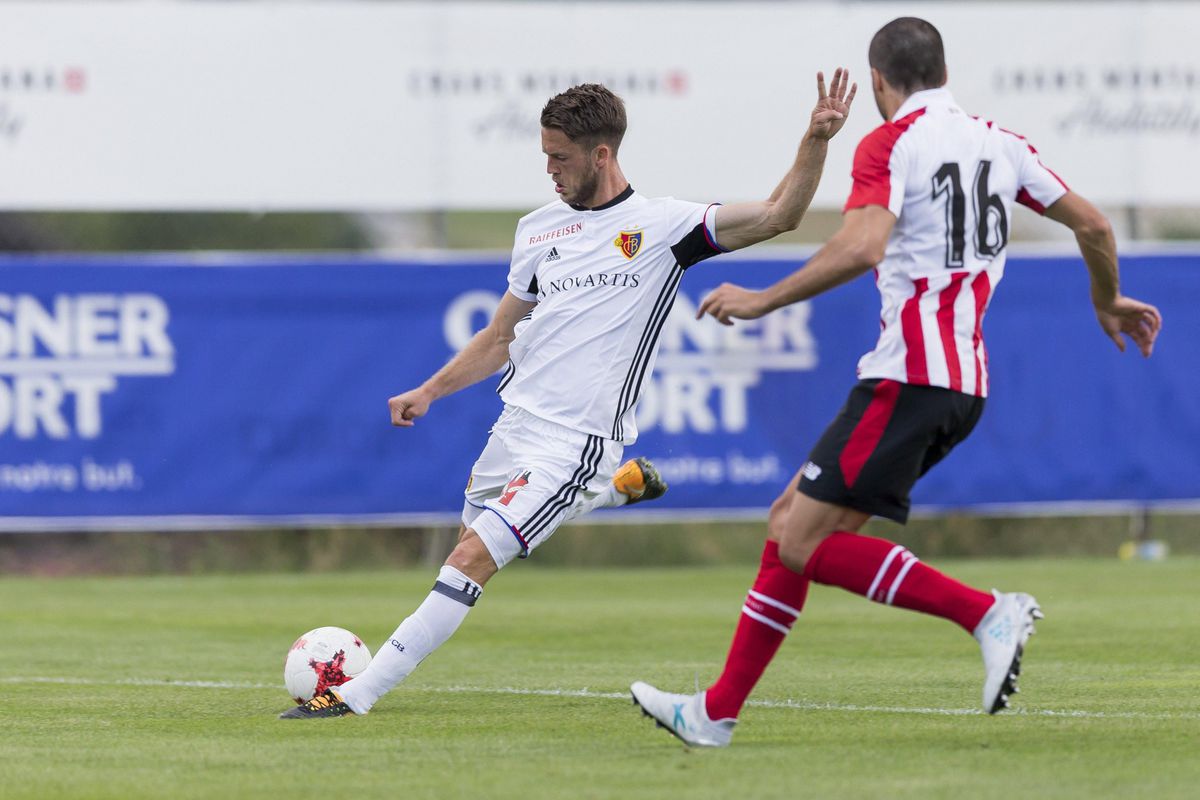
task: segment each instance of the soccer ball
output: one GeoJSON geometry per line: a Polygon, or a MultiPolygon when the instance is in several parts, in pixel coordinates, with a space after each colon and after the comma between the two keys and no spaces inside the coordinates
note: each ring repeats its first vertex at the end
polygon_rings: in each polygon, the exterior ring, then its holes
{"type": "Polygon", "coordinates": [[[362,672],[371,661],[371,654],[360,638],[344,628],[328,626],[312,630],[299,637],[293,644],[287,654],[284,666],[284,680],[286,688],[297,704],[301,704],[331,687],[340,685],[362,672]]]}

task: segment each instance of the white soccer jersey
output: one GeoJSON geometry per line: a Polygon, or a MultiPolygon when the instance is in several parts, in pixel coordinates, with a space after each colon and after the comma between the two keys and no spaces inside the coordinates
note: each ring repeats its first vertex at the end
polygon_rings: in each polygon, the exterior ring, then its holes
{"type": "Polygon", "coordinates": [[[1004,268],[1010,218],[1014,199],[1040,213],[1066,193],[1067,186],[1039,161],[1036,151],[1020,136],[962,112],[947,89],[920,91],[911,95],[892,118],[863,139],[855,153],[852,190],[845,210],[876,204],[887,207],[897,218],[882,261],[876,269],[876,283],[882,297],[881,334],[875,349],[859,360],[859,377],[891,379],[912,384],[937,386],[985,397],[988,389],[987,357],[981,330],[983,316],[1004,268]]]}
{"type": "Polygon", "coordinates": [[[628,188],[611,202],[590,211],[554,201],[519,220],[509,275],[509,291],[517,297],[537,304],[509,347],[510,360],[497,390],[505,402],[574,430],[629,444],[637,438],[634,410],[645,383],[653,369],[661,331],[686,268],[721,251],[714,238],[712,206],[664,198],[649,199],[628,188]]]}

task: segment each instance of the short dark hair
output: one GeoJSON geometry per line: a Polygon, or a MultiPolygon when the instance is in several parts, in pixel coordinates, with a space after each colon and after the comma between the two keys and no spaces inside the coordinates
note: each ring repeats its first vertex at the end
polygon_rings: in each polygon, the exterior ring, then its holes
{"type": "Polygon", "coordinates": [[[610,145],[615,154],[626,131],[627,121],[624,104],[621,98],[601,84],[582,84],[573,87],[551,98],[542,110],[540,120],[542,127],[561,130],[571,141],[583,144],[589,148],[603,142],[610,145]]]}
{"type": "Polygon", "coordinates": [[[901,17],[890,22],[879,30],[872,39],[869,49],[869,65],[878,70],[892,87],[906,94],[942,86],[946,80],[946,70],[943,43],[939,32],[930,22],[914,17],[901,17]]]}

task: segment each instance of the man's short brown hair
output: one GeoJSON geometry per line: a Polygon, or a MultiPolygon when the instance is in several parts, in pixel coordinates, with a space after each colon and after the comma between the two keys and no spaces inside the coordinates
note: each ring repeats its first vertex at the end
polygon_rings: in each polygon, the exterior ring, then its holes
{"type": "Polygon", "coordinates": [[[570,140],[590,148],[602,143],[610,145],[614,154],[618,149],[626,130],[627,120],[623,100],[601,84],[582,84],[571,88],[551,98],[542,111],[540,119],[541,127],[561,130],[570,140]]]}
{"type": "Polygon", "coordinates": [[[943,44],[940,34],[930,22],[914,17],[901,17],[887,24],[876,33],[869,46],[869,65],[880,72],[890,85],[904,94],[940,87],[946,82],[946,69],[943,44]]]}

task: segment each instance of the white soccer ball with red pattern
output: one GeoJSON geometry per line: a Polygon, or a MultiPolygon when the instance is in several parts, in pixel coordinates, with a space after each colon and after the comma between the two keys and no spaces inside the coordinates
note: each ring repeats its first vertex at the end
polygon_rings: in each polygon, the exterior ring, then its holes
{"type": "Polygon", "coordinates": [[[287,653],[284,668],[284,679],[286,688],[297,704],[302,704],[328,688],[340,685],[362,672],[371,661],[371,654],[360,638],[349,631],[339,627],[328,626],[311,630],[298,638],[287,653]]]}

